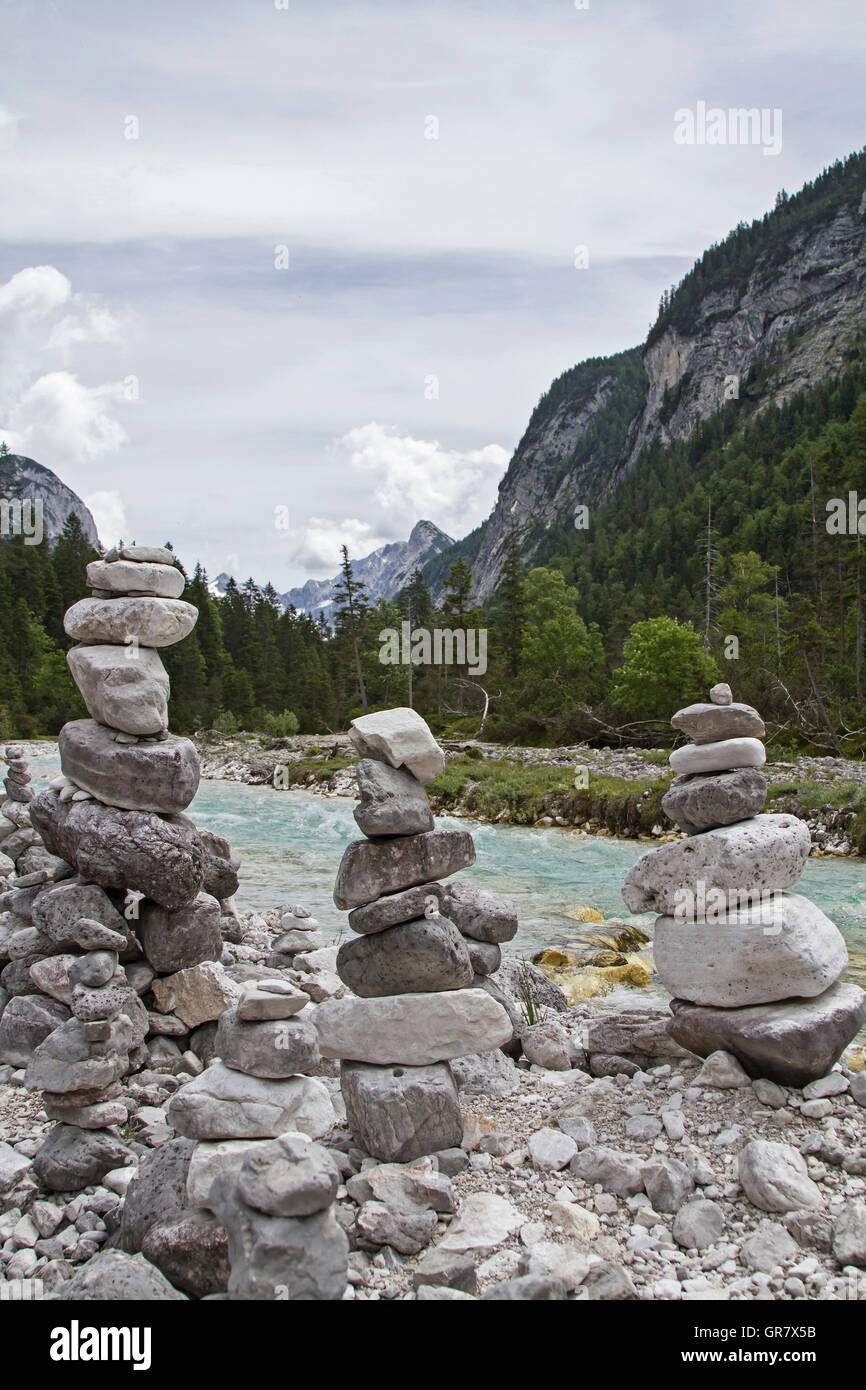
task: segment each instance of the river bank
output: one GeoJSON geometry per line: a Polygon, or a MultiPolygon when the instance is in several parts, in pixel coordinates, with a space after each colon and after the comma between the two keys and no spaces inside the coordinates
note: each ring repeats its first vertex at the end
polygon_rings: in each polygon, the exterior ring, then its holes
{"type": "MultiPolygon", "coordinates": [[[[678,833],[660,807],[671,779],[667,749],[596,749],[583,745],[565,748],[514,748],[471,741],[446,745],[446,770],[427,788],[434,811],[494,824],[567,827],[588,834],[633,839],[663,839],[678,833]]],[[[356,796],[355,755],[346,735],[304,736],[276,739],[258,735],[225,736],[209,731],[195,735],[205,778],[352,797],[356,796]]],[[[849,760],[804,755],[790,761],[767,762],[769,788],[766,811],[793,813],[808,823],[815,855],[866,855],[866,764],[849,760]]]]}

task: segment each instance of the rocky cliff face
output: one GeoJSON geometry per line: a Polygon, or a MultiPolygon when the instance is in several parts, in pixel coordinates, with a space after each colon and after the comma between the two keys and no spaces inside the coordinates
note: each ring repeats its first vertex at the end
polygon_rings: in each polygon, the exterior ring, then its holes
{"type": "Polygon", "coordinates": [[[93,516],[82,500],[48,468],[25,456],[10,454],[0,458],[0,497],[27,499],[33,502],[42,501],[44,534],[51,542],[59,536],[70,512],[77,518],[87,539],[95,546],[100,545],[93,516]]]}
{"type": "Polygon", "coordinates": [[[614,491],[645,448],[686,438],[730,399],[738,399],[742,416],[778,403],[840,371],[866,326],[866,157],[861,155],[837,166],[759,222],[741,228],[703,258],[677,290],[643,348],[584,363],[559,378],[541,400],[502,480],[496,507],[485,525],[472,565],[476,597],[490,596],[499,581],[512,528],[517,532],[526,564],[543,562],[581,504],[591,508],[614,491]]]}

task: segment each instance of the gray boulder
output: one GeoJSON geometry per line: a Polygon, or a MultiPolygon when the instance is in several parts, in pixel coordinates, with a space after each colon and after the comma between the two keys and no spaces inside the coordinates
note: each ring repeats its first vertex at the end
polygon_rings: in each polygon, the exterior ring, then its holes
{"type": "Polygon", "coordinates": [[[424,917],[346,942],[340,947],[337,957],[337,973],[355,994],[364,997],[461,989],[472,984],[473,972],[469,953],[461,935],[451,923],[437,913],[430,917],[424,917]]]}
{"type": "Polygon", "coordinates": [[[448,1063],[442,1062],[421,1066],[379,1066],[343,1060],[340,1067],[340,1081],[349,1127],[361,1148],[374,1157],[387,1162],[406,1163],[424,1154],[459,1146],[463,1136],[463,1119],[456,1085],[448,1063]]]}
{"type": "Polygon", "coordinates": [[[226,1231],[211,1213],[199,1208],[194,1208],[175,1212],[156,1221],[145,1234],[141,1252],[165,1277],[173,1287],[196,1299],[227,1292],[230,1272],[226,1231]]]}
{"type": "Polygon", "coordinates": [[[172,973],[193,967],[205,961],[219,961],[223,947],[220,927],[221,911],[219,901],[206,893],[202,893],[188,906],[171,912],[152,902],[144,901],[139,905],[139,935],[145,956],[153,968],[160,973],[172,973]]]}
{"type": "Polygon", "coordinates": [[[735,912],[723,912],[706,920],[682,921],[666,915],[657,919],[653,936],[653,957],[658,974],[671,994],[698,1004],[734,1008],[800,997],[810,998],[823,994],[837,980],[849,962],[845,941],[835,924],[810,900],[794,893],[776,893],[762,904],[735,912]]]}
{"type": "Polygon", "coordinates": [[[395,768],[384,762],[362,757],[357,766],[358,785],[361,801],[354,811],[354,817],[359,829],[366,836],[407,835],[433,830],[434,819],[424,787],[412,773],[401,767],[395,768]]]}
{"type": "Polygon", "coordinates": [[[805,1160],[798,1151],[789,1145],[765,1140],[751,1140],[740,1152],[738,1159],[738,1174],[740,1183],[748,1199],[761,1210],[772,1212],[788,1212],[821,1207],[823,1200],[819,1189],[809,1176],[805,1160]]]}
{"type": "Polygon", "coordinates": [[[317,1031],[311,1022],[299,1017],[276,1020],[246,1021],[239,1018],[236,1008],[226,1010],[219,1018],[213,1052],[231,1069],[257,1077],[278,1079],[313,1071],[320,1060],[317,1031]]]}
{"type": "Polygon", "coordinates": [[[190,905],[201,891],[203,877],[203,846],[194,826],[184,818],[168,818],[152,813],[114,809],[94,801],[61,803],[56,791],[42,792],[31,805],[31,816],[49,849],[75,866],[83,878],[107,888],[136,889],[165,909],[174,910],[190,905]]]}
{"type": "Polygon", "coordinates": [[[140,1254],[129,1255],[117,1250],[105,1250],[96,1254],[54,1292],[44,1295],[48,1301],[115,1301],[124,1302],[185,1300],[187,1296],[172,1286],[160,1271],[140,1254]]]}
{"type": "Polygon", "coordinates": [[[99,643],[125,645],[127,638],[134,636],[144,648],[159,648],[172,645],[189,635],[198,619],[198,610],[191,604],[175,599],[152,597],[119,597],[111,599],[85,598],[72,605],[64,615],[64,630],[74,641],[88,644],[99,643]]]}
{"type": "Polygon", "coordinates": [[[141,1250],[144,1237],[151,1226],[187,1205],[186,1187],[190,1161],[196,1146],[193,1141],[185,1138],[173,1138],[144,1156],[126,1191],[122,1209],[119,1242],[120,1248],[127,1252],[133,1253],[141,1250]]]}
{"type": "Polygon", "coordinates": [[[373,842],[365,840],[352,842],[345,851],[338,870],[333,896],[335,905],[342,910],[368,904],[385,894],[444,878],[472,864],[476,856],[470,832],[459,830],[435,830],[421,834],[373,842]]]}
{"type": "Polygon", "coordinates": [[[27,1066],[35,1050],[49,1035],[53,1030],[70,1017],[69,1009],[57,1000],[41,994],[13,996],[0,1015],[0,1063],[18,1068],[27,1066]]]}
{"type": "Polygon", "coordinates": [[[833,1225],[832,1243],[833,1255],[840,1265],[866,1268],[866,1203],[862,1200],[849,1200],[833,1225]]]}
{"type": "Polygon", "coordinates": [[[72,647],[67,654],[67,660],[73,679],[81,694],[91,718],[114,729],[139,737],[152,736],[166,730],[169,679],[158,653],[152,649],[104,645],[72,647]]]}
{"type": "Polygon", "coordinates": [[[77,1191],[100,1182],[103,1176],[112,1169],[127,1166],[136,1160],[133,1151],[108,1131],[87,1130],[61,1123],[54,1126],[33,1157],[33,1174],[45,1189],[62,1192],[77,1191]]]}
{"type": "Polygon", "coordinates": [[[681,999],[671,1002],[674,1015],[668,1027],[677,1044],[703,1057],[721,1049],[735,1055],[752,1078],[762,1077],[785,1085],[801,1087],[827,1074],[866,1021],[866,995],[858,986],[840,982],[815,999],[791,1000],[736,1009],[694,1005],[681,999]]]}
{"type": "Polygon", "coordinates": [[[240,1300],[334,1301],[342,1299],[348,1276],[348,1239],[331,1208],[307,1217],[273,1217],[255,1211],[241,1198],[234,1176],[221,1173],[210,1187],[209,1203],[227,1231],[231,1271],[228,1285],[229,1297],[240,1300]]]}
{"type": "Polygon", "coordinates": [[[756,710],[750,705],[733,702],[723,706],[713,703],[697,703],[677,711],[671,719],[672,727],[686,734],[697,745],[737,738],[763,738],[766,732],[764,722],[756,710]]]}
{"type": "Polygon", "coordinates": [[[27,1066],[26,1088],[65,1093],[72,1091],[104,1089],[123,1075],[128,1065],[128,1049],[133,1045],[133,1029],[128,1019],[115,1020],[109,1026],[109,1038],[104,1042],[90,1042],[85,1036],[82,1023],[77,1018],[71,1018],[54,1029],[35,1050],[27,1066]]]}
{"type": "MultiPolygon", "coordinates": [[[[174,564],[154,563],[136,554],[135,560],[99,560],[88,563],[86,570],[87,583],[91,588],[119,593],[145,594],[174,599],[179,598],[183,591],[185,583],[184,576],[174,564]]],[[[148,548],[136,546],[135,551],[145,552],[148,548]]]]}
{"type": "Polygon", "coordinates": [[[675,778],[662,799],[662,809],[673,822],[690,833],[699,832],[720,826],[731,824],[759,814],[765,804],[768,784],[765,774],[756,768],[745,768],[720,774],[698,775],[675,778]]]}
{"type": "Polygon", "coordinates": [[[169,814],[183,811],[193,799],[199,786],[200,768],[198,753],[190,740],[169,734],[162,740],[142,739],[135,743],[117,743],[108,728],[92,719],[71,721],[64,725],[58,737],[62,773],[106,805],[120,808],[169,814]]]}
{"type": "Polygon", "coordinates": [[[325,1209],[334,1201],[340,1182],[340,1174],[327,1149],[302,1134],[289,1132],[272,1141],[254,1145],[243,1159],[237,1178],[239,1195],[247,1205],[267,1215],[279,1217],[305,1217],[325,1209]]]}
{"type": "Polygon", "coordinates": [[[695,884],[702,881],[707,899],[718,890],[737,895],[735,902],[742,901],[742,895],[760,891],[773,892],[793,886],[802,874],[812,844],[808,826],[797,817],[784,814],[762,814],[733,825],[724,826],[649,850],[629,870],[621,893],[630,911],[637,913],[653,910],[663,914],[673,914],[695,896],[695,884]]]}
{"type": "Polygon", "coordinates": [[[103,889],[96,884],[84,883],[71,879],[45,889],[34,901],[32,911],[34,925],[55,942],[74,942],[76,925],[81,919],[92,920],[122,937],[126,944],[125,921],[103,889]]]}

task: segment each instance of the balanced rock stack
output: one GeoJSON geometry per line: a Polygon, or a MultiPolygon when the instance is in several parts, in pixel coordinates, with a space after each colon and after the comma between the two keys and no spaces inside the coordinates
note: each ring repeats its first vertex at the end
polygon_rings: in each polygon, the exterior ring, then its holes
{"type": "Polygon", "coordinates": [[[188,1199],[200,1222],[219,1222],[227,1234],[230,1268],[228,1296],[235,1299],[341,1299],[347,1283],[348,1240],[332,1209],[341,1177],[326,1149],[313,1141],[331,1130],[337,1118],[324,1083],[308,1075],[320,1061],[317,1031],[300,1011],[313,1011],[308,996],[287,980],[265,979],[244,983],[238,1004],[221,1015],[214,1041],[215,1062],[173,1095],[167,1119],[180,1135],[198,1141],[191,1157],[187,1182],[188,1199]]]}
{"type": "Polygon", "coordinates": [[[397,708],[353,720],[349,735],[359,754],[358,781],[361,798],[354,817],[365,838],[347,846],[336,879],[334,900],[338,908],[349,911],[349,924],[358,937],[339,948],[337,973],[354,996],[320,1003],[315,1018],[323,1057],[341,1059],[341,1085],[349,1126],[364,1151],[380,1160],[402,1162],[462,1143],[462,1114],[449,1059],[496,1049],[512,1038],[512,1022],[485,980],[501,963],[500,942],[510,939],[518,928],[513,905],[506,899],[461,881],[448,886],[440,881],[475,862],[472,836],[464,830],[436,830],[424,786],[444,769],[444,756],[423,719],[413,709],[397,708]]]}
{"type": "MultiPolygon", "coordinates": [[[[26,806],[32,826],[3,840],[14,851],[16,837],[31,836],[30,847],[15,857],[16,876],[0,899],[6,918],[2,951],[9,961],[0,978],[11,998],[0,1016],[0,1061],[26,1069],[25,1086],[44,1091],[47,1115],[58,1123],[34,1158],[34,1174],[49,1188],[64,1191],[86,1186],[127,1160],[130,1153],[113,1132],[129,1115],[120,1079],[145,1063],[186,1073],[202,1070],[189,1045],[191,1029],[216,1018],[240,993],[221,967],[223,921],[233,914],[231,899],[237,887],[237,864],[226,841],[196,827],[182,813],[197,791],[200,767],[194,745],[167,732],[168,679],[157,649],[186,637],[197,620],[197,609],[179,599],[185,582],[168,548],[128,547],[88,566],[87,577],[96,594],[73,605],[65,616],[66,631],[80,643],[68,652],[68,664],[92,718],[67,722],[59,736],[62,776],[26,806]]],[[[16,750],[9,750],[11,784],[29,791],[16,750]]]]}
{"type": "Polygon", "coordinates": [[[688,834],[685,839],[649,851],[629,870],[622,893],[631,912],[657,911],[653,955],[661,979],[673,996],[670,1032],[676,1042],[701,1056],[720,1050],[735,1054],[749,1074],[800,1087],[826,1075],[866,1020],[866,996],[857,986],[839,981],[849,961],[845,943],[836,926],[810,900],[789,891],[799,879],[810,851],[810,834],[803,821],[788,814],[761,814],[766,797],[764,723],[751,705],[733,703],[729,686],[714,686],[709,703],[692,705],[674,714],[672,724],[693,740],[670,755],[670,763],[677,774],[662,802],[666,814],[688,834]]]}

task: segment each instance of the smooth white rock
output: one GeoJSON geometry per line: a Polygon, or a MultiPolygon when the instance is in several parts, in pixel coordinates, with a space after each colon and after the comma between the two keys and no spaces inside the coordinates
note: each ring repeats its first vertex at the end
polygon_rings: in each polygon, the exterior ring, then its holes
{"type": "Polygon", "coordinates": [[[445,765],[444,754],[423,718],[411,708],[398,707],[362,716],[351,721],[349,737],[361,757],[367,757],[383,761],[394,767],[405,766],[423,783],[427,783],[440,774],[445,765]]]}
{"type": "Polygon", "coordinates": [[[653,936],[653,960],[663,983],[673,996],[699,1004],[732,1008],[772,1002],[788,998],[812,998],[827,991],[848,965],[848,953],[844,939],[835,924],[812,902],[798,894],[776,893],[759,906],[707,921],[679,922],[667,915],[657,919],[653,936]]]}
{"type": "Polygon", "coordinates": [[[180,570],[173,566],[145,562],[119,561],[100,561],[91,562],[86,568],[87,583],[91,588],[120,593],[133,592],[174,599],[180,597],[185,586],[185,579],[180,570]]]}
{"type": "MultiPolygon", "coordinates": [[[[764,814],[714,829],[649,850],[629,870],[621,893],[632,913],[654,910],[662,915],[691,916],[691,901],[696,915],[704,916],[699,905],[719,888],[730,894],[746,894],[760,889],[771,893],[791,887],[802,876],[812,840],[806,822],[787,814],[764,814]]],[[[716,911],[719,901],[712,899],[716,911]]]]}
{"type": "Polygon", "coordinates": [[[669,758],[670,767],[679,775],[686,775],[730,770],[743,767],[761,767],[766,761],[766,751],[763,743],[757,738],[743,737],[702,744],[688,744],[673,751],[669,758]]]}

